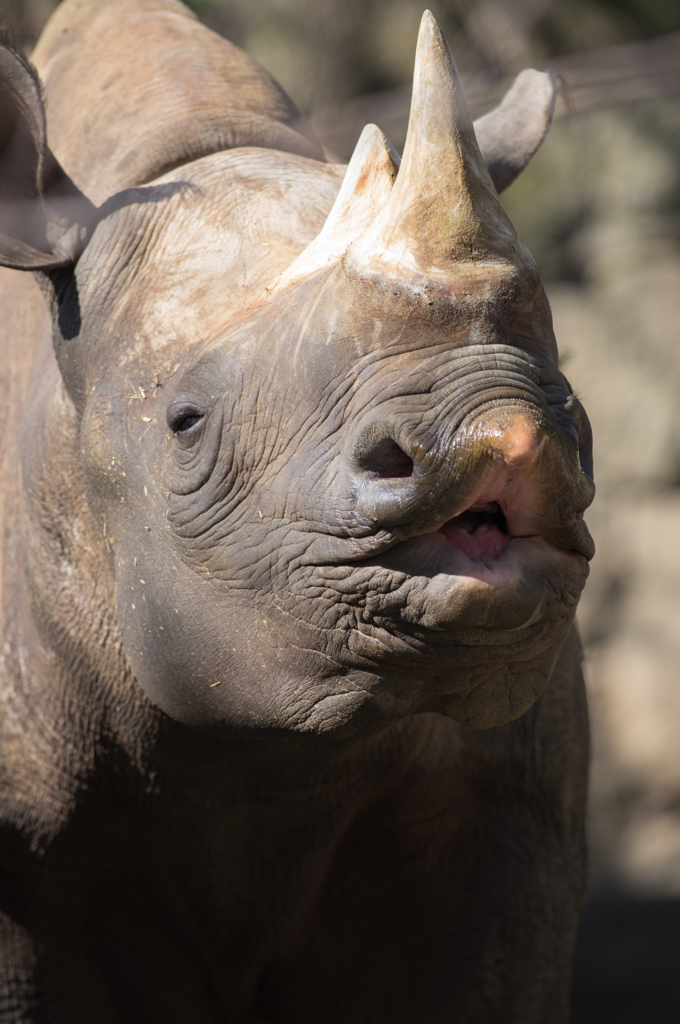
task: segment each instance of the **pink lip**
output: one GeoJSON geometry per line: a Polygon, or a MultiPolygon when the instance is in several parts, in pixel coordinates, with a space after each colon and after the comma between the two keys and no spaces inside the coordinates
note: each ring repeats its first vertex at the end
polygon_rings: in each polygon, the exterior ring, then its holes
{"type": "Polygon", "coordinates": [[[524,470],[504,465],[482,483],[465,508],[435,530],[458,547],[472,560],[482,562],[488,565],[499,557],[513,538],[535,535],[536,531],[531,528],[538,502],[538,483],[524,470]]]}
{"type": "Polygon", "coordinates": [[[465,522],[458,523],[457,520],[465,520],[465,515],[453,518],[437,531],[450,541],[458,546],[471,560],[480,561],[486,564],[496,560],[508,544],[511,538],[499,528],[496,524],[484,522],[475,527],[465,522]]]}

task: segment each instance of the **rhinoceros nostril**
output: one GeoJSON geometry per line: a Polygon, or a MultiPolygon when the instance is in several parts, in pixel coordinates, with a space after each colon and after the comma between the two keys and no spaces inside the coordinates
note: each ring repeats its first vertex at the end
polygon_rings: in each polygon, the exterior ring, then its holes
{"type": "Polygon", "coordinates": [[[395,441],[389,438],[383,438],[372,446],[370,450],[360,455],[359,464],[362,470],[380,479],[399,478],[408,478],[412,475],[413,467],[413,461],[399,446],[395,441]]]}

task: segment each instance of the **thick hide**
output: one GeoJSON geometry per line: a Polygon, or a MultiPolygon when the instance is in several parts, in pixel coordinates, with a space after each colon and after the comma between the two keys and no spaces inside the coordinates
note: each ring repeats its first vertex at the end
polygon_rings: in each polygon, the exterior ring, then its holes
{"type": "Polygon", "coordinates": [[[2,545],[0,549],[0,1024],[414,1024],[566,1024],[571,951],[585,884],[584,822],[587,720],[574,615],[594,549],[582,517],[593,496],[590,429],[584,410],[559,368],[550,311],[535,264],[506,216],[497,193],[519,172],[548,131],[555,91],[549,76],[524,71],[499,108],[473,126],[453,58],[431,14],[424,14],[417,50],[411,122],[402,160],[376,126],[366,127],[348,168],[329,164],[292,104],[259,65],[205,28],[176,0],[64,0],[33,54],[37,72],[7,44],[0,51],[0,425],[2,545]]]}

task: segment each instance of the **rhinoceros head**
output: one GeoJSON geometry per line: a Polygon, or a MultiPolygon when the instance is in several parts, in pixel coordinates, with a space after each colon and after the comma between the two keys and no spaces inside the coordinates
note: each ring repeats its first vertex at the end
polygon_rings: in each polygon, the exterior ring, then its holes
{"type": "Polygon", "coordinates": [[[344,178],[338,169],[303,156],[254,147],[206,156],[140,188],[124,190],[81,220],[82,253],[33,259],[49,275],[57,357],[76,424],[72,455],[85,468],[89,505],[98,520],[115,588],[121,641],[134,676],[155,703],[180,721],[206,726],[346,735],[378,729],[408,714],[436,711],[479,729],[509,721],[524,712],[541,692],[574,614],[593,548],[581,516],[593,495],[589,428],[585,413],[558,367],[549,307],[534,263],[503,210],[476,139],[455,65],[435,20],[426,12],[419,37],[411,115],[403,163],[376,127],[365,129],[344,178]]]}

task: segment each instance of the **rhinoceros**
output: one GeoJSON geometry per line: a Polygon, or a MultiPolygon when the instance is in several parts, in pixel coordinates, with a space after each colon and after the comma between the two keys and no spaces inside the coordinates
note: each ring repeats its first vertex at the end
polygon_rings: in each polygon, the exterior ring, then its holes
{"type": "Polygon", "coordinates": [[[376,126],[366,127],[347,168],[331,164],[287,97],[260,67],[173,0],[66,0],[51,19],[29,65],[6,40],[0,52],[2,333],[2,542],[0,1022],[68,1024],[255,1022],[307,1024],[559,1024],[567,1021],[570,956],[585,885],[584,809],[588,738],[580,649],[572,620],[594,549],[582,517],[593,495],[590,432],[585,412],[559,367],[549,307],[536,267],[497,197],[539,144],[550,122],[555,88],[547,75],[524,71],[499,107],[473,126],[456,66],[438,25],[426,11],[417,44],[412,109],[402,161],[376,126]]]}

